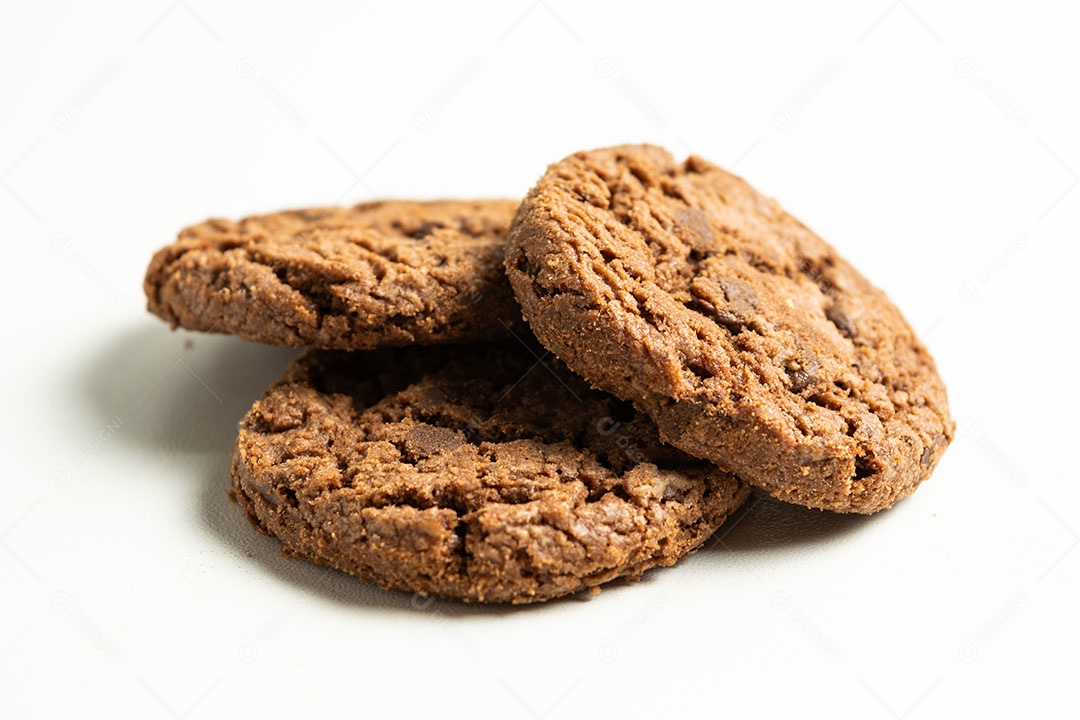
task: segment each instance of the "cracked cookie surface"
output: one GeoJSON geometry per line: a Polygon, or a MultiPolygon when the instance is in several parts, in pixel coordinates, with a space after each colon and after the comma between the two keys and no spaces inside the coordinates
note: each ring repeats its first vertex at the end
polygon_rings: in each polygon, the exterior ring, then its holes
{"type": "Polygon", "coordinates": [[[845,512],[874,512],[913,492],[929,475],[954,435],[943,384],[929,355],[897,308],[829,245],[745,181],[696,156],[678,164],[666,150],[650,146],[623,146],[578,153],[550,167],[519,208],[508,242],[506,268],[525,317],[541,342],[593,385],[632,402],[656,420],[662,439],[695,456],[712,460],[781,499],[806,506],[845,512]]]}
{"type": "Polygon", "coordinates": [[[351,208],[332,207],[280,212],[233,221],[211,220],[182,230],[176,242],[156,252],[143,281],[150,311],[174,325],[194,330],[231,333],[249,340],[277,345],[353,349],[503,338],[520,315],[502,269],[505,235],[518,203],[508,200],[392,202],[365,203],[351,208]]]}
{"type": "Polygon", "coordinates": [[[551,356],[544,361],[516,340],[502,342],[351,353],[313,350],[303,354],[251,409],[241,424],[231,472],[232,492],[258,529],[283,541],[284,552],[344,571],[387,588],[479,602],[530,602],[573,593],[623,576],[636,577],[652,566],[670,565],[702,544],[747,497],[750,488],[731,475],[658,441],[656,426],[629,404],[590,388],[551,356]]]}

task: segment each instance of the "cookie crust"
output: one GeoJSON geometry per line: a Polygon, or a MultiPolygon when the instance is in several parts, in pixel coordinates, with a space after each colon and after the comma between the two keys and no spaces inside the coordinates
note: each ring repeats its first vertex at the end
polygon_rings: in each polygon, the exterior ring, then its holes
{"type": "Polygon", "coordinates": [[[309,351],[295,362],[243,419],[233,458],[231,482],[234,495],[258,529],[283,541],[284,551],[390,588],[476,602],[527,603],[577,592],[622,577],[637,577],[650,567],[670,565],[702,544],[747,497],[750,488],[731,475],[659,442],[654,423],[626,403],[592,389],[551,357],[538,364],[536,356],[513,340],[503,343],[397,349],[360,353],[309,351]]]}
{"type": "Polygon", "coordinates": [[[507,329],[520,315],[502,270],[505,235],[518,203],[508,200],[452,201],[391,201],[367,203],[348,208],[314,208],[255,216],[236,221],[210,220],[183,230],[175,243],[156,252],[143,281],[150,311],[176,327],[234,334],[249,340],[277,345],[356,349],[505,338],[507,329]]]}
{"type": "Polygon", "coordinates": [[[632,402],[655,419],[663,439],[693,455],[712,460],[781,499],[806,506],[845,512],[873,513],[910,494],[929,475],[954,435],[944,386],[929,355],[897,308],[828,244],[745,181],[696,156],[678,164],[666,150],[651,146],[623,146],[578,153],[550,166],[519,209],[508,242],[506,270],[532,330],[545,345],[592,384],[632,402]]]}

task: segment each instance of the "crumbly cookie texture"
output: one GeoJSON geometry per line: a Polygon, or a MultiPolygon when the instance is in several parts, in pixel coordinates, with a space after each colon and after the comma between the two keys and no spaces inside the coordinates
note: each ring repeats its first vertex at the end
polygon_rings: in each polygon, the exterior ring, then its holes
{"type": "Polygon", "coordinates": [[[350,573],[388,588],[477,602],[528,603],[589,589],[619,577],[637,577],[653,566],[671,565],[704,542],[747,497],[750,488],[731,475],[659,442],[655,425],[629,404],[592,389],[553,358],[539,363],[534,353],[514,342],[357,352],[308,351],[257,402],[242,422],[230,472],[233,493],[257,528],[282,540],[285,552],[350,573]]]}
{"type": "Polygon", "coordinates": [[[195,330],[231,333],[249,340],[277,345],[353,349],[494,339],[507,336],[506,327],[521,317],[502,269],[505,235],[518,202],[508,200],[393,202],[366,203],[350,208],[314,208],[250,217],[239,221],[213,220],[182,230],[176,242],[155,253],[143,282],[149,310],[173,325],[195,330]]]}
{"type": "Polygon", "coordinates": [[[509,239],[505,266],[526,319],[542,343],[594,385],[632,402],[656,420],[662,439],[695,456],[711,460],[783,500],[815,508],[866,513],[889,507],[928,477],[954,435],[944,386],[932,359],[896,307],[824,241],[743,180],[696,156],[678,164],[666,150],[650,146],[625,146],[578,153],[550,166],[519,209],[509,239]]]}

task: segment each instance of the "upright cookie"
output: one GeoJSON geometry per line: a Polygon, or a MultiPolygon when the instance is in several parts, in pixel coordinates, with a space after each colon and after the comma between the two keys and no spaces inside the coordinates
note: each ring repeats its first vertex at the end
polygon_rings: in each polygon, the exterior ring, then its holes
{"type": "Polygon", "coordinates": [[[659,442],[654,423],[627,404],[590,388],[551,357],[544,363],[513,339],[508,343],[393,349],[362,353],[308,351],[257,402],[242,423],[230,473],[234,495],[259,529],[282,540],[285,551],[390,588],[479,602],[532,602],[576,592],[624,576],[636,577],[652,566],[670,565],[700,545],[744,500],[750,490],[731,475],[659,442]]]}
{"type": "Polygon", "coordinates": [[[579,153],[551,166],[520,207],[508,240],[506,269],[527,321],[544,344],[591,383],[637,405],[655,419],[663,439],[693,455],[712,460],[784,500],[816,508],[867,513],[891,506],[928,477],[954,434],[944,387],[931,358],[895,305],[820,238],[741,179],[696,156],[677,164],[668,152],[652,146],[626,146],[579,153]]]}
{"type": "Polygon", "coordinates": [[[250,340],[277,345],[354,349],[491,339],[507,335],[505,326],[520,315],[502,270],[505,235],[517,203],[509,200],[413,202],[395,201],[368,203],[349,208],[315,208],[251,217],[235,222],[214,219],[183,230],[175,243],[156,252],[143,283],[150,311],[171,323],[195,330],[231,333],[250,340]]]}

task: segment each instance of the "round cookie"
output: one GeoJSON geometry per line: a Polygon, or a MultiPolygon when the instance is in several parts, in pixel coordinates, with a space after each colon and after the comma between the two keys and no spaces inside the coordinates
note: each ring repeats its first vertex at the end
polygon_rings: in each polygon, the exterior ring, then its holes
{"type": "Polygon", "coordinates": [[[417,202],[397,201],[366,203],[350,208],[319,208],[281,212],[233,221],[213,220],[182,230],[176,242],[155,253],[143,282],[149,310],[177,327],[231,333],[250,340],[276,345],[355,349],[502,338],[520,315],[502,269],[505,235],[518,203],[507,200],[417,202]]]}
{"type": "Polygon", "coordinates": [[[550,356],[544,362],[514,340],[498,343],[381,350],[363,353],[309,351],[291,365],[242,421],[231,472],[232,492],[258,529],[281,540],[285,551],[389,588],[478,602],[534,602],[591,588],[621,576],[637,577],[652,566],[671,565],[704,542],[747,497],[750,487],[712,465],[660,443],[654,423],[626,403],[592,389],[550,356]]]}
{"type": "Polygon", "coordinates": [[[954,435],[944,388],[933,361],[897,308],[828,244],[741,179],[696,156],[678,164],[664,149],[650,146],[625,146],[578,153],[550,167],[520,207],[508,240],[506,268],[525,317],[541,342],[591,383],[633,403],[656,420],[662,439],[693,455],[713,461],[781,499],[806,506],[845,512],[873,513],[910,494],[929,475],[954,435]]]}

